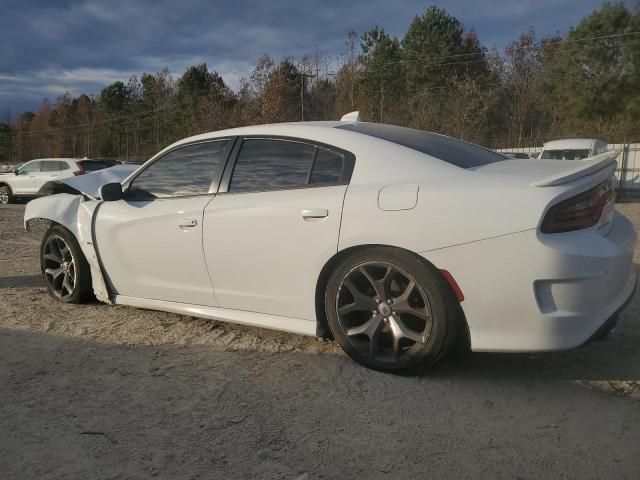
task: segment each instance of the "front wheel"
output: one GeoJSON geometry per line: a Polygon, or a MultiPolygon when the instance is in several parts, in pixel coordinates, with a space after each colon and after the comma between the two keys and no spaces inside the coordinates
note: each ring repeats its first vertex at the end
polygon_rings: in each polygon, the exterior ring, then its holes
{"type": "Polygon", "coordinates": [[[0,186],[0,204],[7,204],[12,203],[13,198],[12,193],[10,187],[3,185],[4,186],[0,186]]]}
{"type": "Polygon", "coordinates": [[[41,270],[47,289],[51,296],[60,301],[67,303],[81,303],[91,295],[91,279],[90,268],[75,237],[71,232],[60,225],[52,226],[46,233],[41,243],[41,270]]]}
{"type": "Polygon", "coordinates": [[[329,280],[325,295],[325,309],[330,329],[347,354],[356,361],[372,369],[399,374],[413,374],[433,364],[447,352],[455,340],[461,320],[460,307],[448,284],[436,268],[405,251],[386,247],[375,247],[357,253],[343,260],[334,271],[329,280]]]}

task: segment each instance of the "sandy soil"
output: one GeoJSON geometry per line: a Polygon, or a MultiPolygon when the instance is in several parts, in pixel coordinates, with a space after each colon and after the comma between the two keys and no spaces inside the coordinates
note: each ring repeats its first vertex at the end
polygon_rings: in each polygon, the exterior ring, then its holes
{"type": "MultiPolygon", "coordinates": [[[[24,205],[0,206],[0,477],[11,479],[40,478],[277,478],[288,479],[449,477],[454,478],[640,478],[640,292],[622,316],[622,325],[606,340],[569,352],[540,355],[471,354],[448,359],[423,377],[401,378],[370,371],[352,363],[333,342],[169,314],[96,304],[73,306],[57,304],[47,295],[38,272],[39,232],[27,234],[21,229],[24,205]]],[[[640,204],[622,204],[618,208],[640,225],[640,204]]],[[[640,248],[634,262],[640,265],[640,248]]]]}

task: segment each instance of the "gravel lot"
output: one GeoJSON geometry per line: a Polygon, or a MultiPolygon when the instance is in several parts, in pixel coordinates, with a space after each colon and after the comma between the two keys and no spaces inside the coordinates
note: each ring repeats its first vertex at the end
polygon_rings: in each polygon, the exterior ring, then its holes
{"type": "MultiPolygon", "coordinates": [[[[0,477],[7,479],[48,478],[240,478],[289,479],[449,477],[454,478],[640,478],[640,291],[621,317],[622,325],[607,340],[568,352],[540,355],[472,354],[450,358],[423,377],[401,378],[370,371],[351,362],[335,344],[304,337],[161,313],[97,304],[74,306],[57,304],[46,294],[38,270],[39,235],[22,231],[23,205],[0,206],[0,477]]],[[[618,205],[620,210],[640,226],[640,203],[618,205]]],[[[638,268],[640,254],[638,249],[634,260],[638,268]]]]}

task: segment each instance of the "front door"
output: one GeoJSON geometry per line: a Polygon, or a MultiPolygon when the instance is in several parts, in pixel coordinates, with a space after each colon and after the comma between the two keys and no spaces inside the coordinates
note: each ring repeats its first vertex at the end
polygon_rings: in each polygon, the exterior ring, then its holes
{"type": "Polygon", "coordinates": [[[95,225],[97,249],[112,288],[119,295],[200,305],[216,306],[216,302],[202,247],[203,209],[212,199],[233,140],[225,139],[188,145],[172,150],[156,160],[134,177],[125,189],[125,199],[102,204],[98,210],[95,225]]]}
{"type": "Polygon", "coordinates": [[[11,183],[14,195],[32,195],[36,193],[36,175],[39,175],[42,161],[38,160],[34,160],[26,163],[18,169],[18,174],[12,179],[11,183]]]}

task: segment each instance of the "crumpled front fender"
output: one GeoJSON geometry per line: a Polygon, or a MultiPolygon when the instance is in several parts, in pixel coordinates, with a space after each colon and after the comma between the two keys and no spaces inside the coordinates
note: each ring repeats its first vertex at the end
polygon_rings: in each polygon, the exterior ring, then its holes
{"type": "Polygon", "coordinates": [[[102,202],[94,200],[87,200],[81,195],[60,194],[34,199],[27,204],[24,217],[25,230],[29,231],[31,220],[45,219],[62,225],[74,234],[90,266],[92,279],[92,287],[97,300],[107,303],[111,303],[106,285],[92,240],[92,219],[97,207],[102,202]]]}

